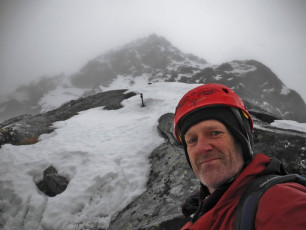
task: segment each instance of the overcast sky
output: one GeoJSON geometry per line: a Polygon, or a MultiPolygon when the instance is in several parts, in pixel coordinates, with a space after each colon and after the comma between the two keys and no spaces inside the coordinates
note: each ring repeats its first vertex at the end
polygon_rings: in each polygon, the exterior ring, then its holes
{"type": "Polygon", "coordinates": [[[54,75],[62,73],[69,75],[77,71],[91,59],[111,49],[116,48],[136,39],[144,37],[154,33],[167,39],[183,52],[192,53],[204,59],[213,64],[220,64],[224,62],[239,59],[256,59],[270,68],[288,87],[297,91],[306,100],[306,40],[306,1],[302,0],[0,0],[0,95],[16,88],[16,84],[23,84],[43,75],[54,75]]]}

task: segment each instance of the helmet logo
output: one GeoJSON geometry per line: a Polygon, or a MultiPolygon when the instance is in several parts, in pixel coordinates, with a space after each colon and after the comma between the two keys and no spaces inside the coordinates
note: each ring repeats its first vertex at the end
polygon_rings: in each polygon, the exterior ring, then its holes
{"type": "Polygon", "coordinates": [[[179,103],[176,109],[177,110],[184,106],[186,103],[193,104],[195,106],[198,101],[201,101],[205,99],[205,97],[203,99],[203,96],[211,95],[220,90],[214,89],[204,89],[202,90],[197,92],[193,92],[189,95],[186,95],[179,103]]]}

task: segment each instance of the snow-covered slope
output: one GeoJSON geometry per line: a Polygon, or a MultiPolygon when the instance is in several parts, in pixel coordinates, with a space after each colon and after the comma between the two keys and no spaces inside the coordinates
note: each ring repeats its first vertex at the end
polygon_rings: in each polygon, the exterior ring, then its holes
{"type": "MultiPolygon", "coordinates": [[[[68,120],[55,123],[56,131],[41,136],[38,144],[23,146],[3,145],[0,151],[0,205],[1,209],[0,226],[7,230],[18,229],[69,229],[104,228],[108,226],[111,217],[144,191],[150,166],[148,161],[148,157],[152,150],[161,144],[163,140],[158,134],[156,127],[158,118],[164,113],[173,112],[178,99],[188,90],[195,86],[181,83],[166,83],[142,84],[140,80],[138,83],[134,84],[131,90],[143,93],[145,107],[141,107],[140,97],[135,96],[124,101],[124,108],[117,110],[104,110],[97,108],[82,112],[68,120]],[[48,197],[37,190],[35,183],[42,179],[43,171],[50,165],[54,166],[58,172],[68,178],[70,182],[65,192],[54,197],[48,197]]],[[[115,82],[110,88],[117,88],[115,82]]]]}

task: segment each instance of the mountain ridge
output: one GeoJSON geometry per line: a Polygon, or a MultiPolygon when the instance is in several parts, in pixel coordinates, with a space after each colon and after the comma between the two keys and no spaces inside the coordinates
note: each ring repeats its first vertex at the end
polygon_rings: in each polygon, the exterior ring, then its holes
{"type": "Polygon", "coordinates": [[[43,78],[26,86],[21,86],[11,95],[7,101],[0,103],[0,121],[25,113],[36,114],[53,109],[70,100],[79,98],[83,96],[95,94],[107,89],[116,79],[120,78],[130,79],[124,89],[135,83],[135,78],[142,77],[144,82],[151,83],[162,81],[192,83],[204,84],[213,82],[223,84],[233,89],[246,101],[262,108],[282,119],[295,120],[299,122],[306,122],[306,104],[300,95],[295,91],[287,88],[279,78],[265,65],[255,60],[236,60],[216,65],[210,64],[205,60],[190,54],[186,54],[174,47],[166,38],[152,34],[147,37],[138,39],[122,46],[100,55],[89,61],[76,73],[69,76],[60,75],[43,78]]]}

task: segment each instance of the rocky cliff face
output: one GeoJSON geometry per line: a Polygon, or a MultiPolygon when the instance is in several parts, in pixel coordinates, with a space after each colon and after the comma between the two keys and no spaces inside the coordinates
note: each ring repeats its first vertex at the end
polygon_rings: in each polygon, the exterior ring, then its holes
{"type": "Polygon", "coordinates": [[[168,41],[164,38],[153,34],[146,38],[140,39],[127,44],[117,49],[112,50],[91,60],[76,73],[67,77],[63,76],[59,76],[44,78],[27,86],[22,86],[6,100],[0,103],[0,121],[24,113],[34,114],[51,109],[53,107],[45,106],[47,98],[57,98],[57,95],[62,95],[62,98],[67,98],[66,102],[72,99],[76,99],[83,95],[90,95],[101,92],[103,90],[119,77],[127,79],[125,88],[135,83],[134,78],[141,77],[149,83],[164,81],[174,81],[190,83],[207,83],[214,82],[223,84],[228,86],[235,90],[244,100],[248,100],[254,104],[259,106],[281,118],[299,121],[300,122],[306,122],[306,105],[302,98],[294,90],[288,89],[268,67],[258,61],[252,60],[233,61],[217,65],[213,65],[191,54],[185,54],[175,47],[168,41]]]}

